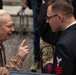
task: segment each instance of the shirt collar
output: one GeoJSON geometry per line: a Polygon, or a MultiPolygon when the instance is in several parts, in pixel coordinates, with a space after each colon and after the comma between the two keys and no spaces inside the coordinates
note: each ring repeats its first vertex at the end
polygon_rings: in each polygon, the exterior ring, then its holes
{"type": "Polygon", "coordinates": [[[76,21],[73,22],[64,29],[66,29],[75,24],[76,24],[76,21]]]}

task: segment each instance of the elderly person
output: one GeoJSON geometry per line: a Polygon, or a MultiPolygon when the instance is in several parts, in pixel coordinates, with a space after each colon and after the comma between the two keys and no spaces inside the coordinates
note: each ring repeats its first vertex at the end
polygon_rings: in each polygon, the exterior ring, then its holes
{"type": "Polygon", "coordinates": [[[11,63],[7,65],[6,63],[6,59],[5,52],[2,42],[3,44],[3,41],[5,41],[9,39],[10,39],[11,36],[14,31],[14,23],[11,17],[8,13],[9,12],[7,12],[4,10],[0,10],[0,75],[5,75],[3,74],[9,75],[10,73],[10,71],[15,70],[20,71],[20,70],[22,67],[23,61],[24,63],[25,58],[29,52],[28,53],[28,49],[29,51],[28,46],[24,46],[24,45],[26,41],[27,40],[23,40],[23,41],[20,46],[18,50],[18,52],[15,56],[11,58],[9,63],[11,63]]]}

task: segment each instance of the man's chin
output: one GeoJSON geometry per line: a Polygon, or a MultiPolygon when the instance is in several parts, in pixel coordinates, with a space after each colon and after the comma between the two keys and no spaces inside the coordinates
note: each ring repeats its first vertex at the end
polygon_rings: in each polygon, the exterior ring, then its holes
{"type": "Polygon", "coordinates": [[[9,37],[3,40],[4,41],[9,40],[11,37],[9,37]]]}

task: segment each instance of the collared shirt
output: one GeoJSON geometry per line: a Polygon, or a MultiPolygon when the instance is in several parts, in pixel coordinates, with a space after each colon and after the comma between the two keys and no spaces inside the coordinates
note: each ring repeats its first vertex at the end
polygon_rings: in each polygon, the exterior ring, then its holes
{"type": "Polygon", "coordinates": [[[76,24],[76,21],[73,22],[64,29],[66,29],[75,24],[76,24]]]}
{"type": "Polygon", "coordinates": [[[5,66],[6,62],[5,52],[4,47],[1,41],[0,42],[0,66],[5,66]]]}

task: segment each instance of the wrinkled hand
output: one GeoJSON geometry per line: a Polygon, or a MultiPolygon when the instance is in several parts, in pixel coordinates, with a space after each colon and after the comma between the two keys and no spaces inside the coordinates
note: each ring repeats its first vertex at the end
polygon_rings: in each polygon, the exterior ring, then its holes
{"type": "Polygon", "coordinates": [[[7,69],[5,68],[7,67],[1,67],[0,70],[0,75],[10,75],[10,71],[7,69]]]}
{"type": "Polygon", "coordinates": [[[47,60],[44,64],[44,66],[48,64],[49,63],[53,64],[53,58],[51,58],[47,60]]]}
{"type": "Polygon", "coordinates": [[[25,58],[28,54],[29,53],[29,49],[28,46],[24,46],[24,45],[26,41],[27,40],[23,40],[23,41],[20,46],[19,48],[19,52],[18,53],[21,57],[25,58]]]}

